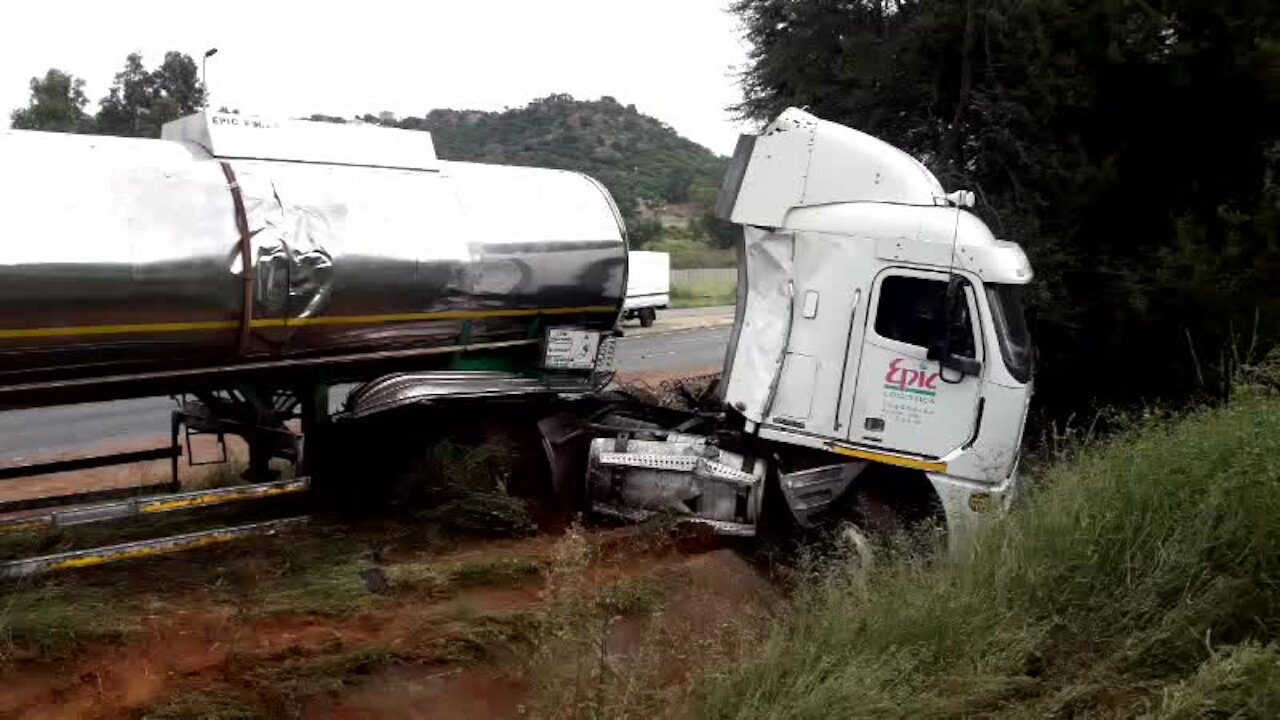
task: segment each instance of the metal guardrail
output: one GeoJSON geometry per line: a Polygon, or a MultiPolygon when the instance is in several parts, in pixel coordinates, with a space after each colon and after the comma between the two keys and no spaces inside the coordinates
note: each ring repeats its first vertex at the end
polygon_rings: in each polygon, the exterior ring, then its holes
{"type": "MultiPolygon", "coordinates": [[[[264,483],[133,498],[117,501],[72,507],[64,510],[0,521],[0,533],[38,531],[166,513],[199,510],[216,506],[304,493],[310,489],[309,477],[264,483]]],[[[24,578],[51,572],[98,566],[120,561],[164,555],[226,543],[240,538],[267,535],[307,522],[308,516],[297,516],[212,529],[19,559],[0,563],[0,580],[24,578]]]]}
{"type": "Polygon", "coordinates": [[[310,518],[300,516],[176,535],[22,559],[0,564],[0,579],[11,580],[57,571],[92,567],[125,560],[158,556],[222,544],[244,537],[270,535],[306,523],[310,518]]]}
{"type": "Polygon", "coordinates": [[[109,454],[99,456],[83,457],[29,464],[0,467],[0,480],[8,480],[55,473],[74,471],[156,460],[164,460],[182,456],[182,448],[178,446],[166,446],[158,448],[109,454]]]}
{"type": "Polygon", "coordinates": [[[149,515],[198,509],[237,502],[256,500],[304,492],[311,488],[308,477],[250,485],[245,485],[135,498],[105,503],[75,507],[43,514],[0,521],[0,533],[14,532],[65,527],[110,521],[138,515],[149,515]]]}

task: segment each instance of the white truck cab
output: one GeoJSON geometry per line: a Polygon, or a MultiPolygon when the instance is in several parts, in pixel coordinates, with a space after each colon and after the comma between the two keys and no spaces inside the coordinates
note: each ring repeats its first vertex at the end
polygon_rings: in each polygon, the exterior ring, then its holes
{"type": "Polygon", "coordinates": [[[866,134],[790,108],[758,136],[741,140],[719,207],[729,219],[744,226],[743,303],[726,362],[723,397],[763,439],[824,449],[849,458],[922,470],[931,481],[950,522],[968,522],[973,512],[1007,500],[1013,488],[1023,428],[1031,395],[1031,345],[1023,317],[1021,290],[1034,276],[1024,251],[1014,243],[997,240],[982,221],[960,207],[972,198],[968,193],[946,194],[935,177],[914,158],[866,134]]]}
{"type": "MultiPolygon", "coordinates": [[[[736,317],[719,389],[726,411],[739,417],[744,440],[728,455],[721,439],[715,467],[690,481],[693,514],[703,514],[714,482],[764,486],[771,472],[801,525],[814,523],[863,481],[879,475],[879,494],[912,493],[944,520],[953,541],[965,536],[980,514],[1007,506],[1015,490],[1022,434],[1032,390],[1032,351],[1021,304],[1022,288],[1034,277],[1026,255],[1017,244],[996,239],[981,220],[963,209],[973,203],[972,192],[946,193],[934,175],[908,154],[868,135],[789,108],[758,135],[741,138],[717,203],[718,216],[743,226],[736,317]],[[772,468],[754,466],[752,458],[767,458],[772,468]]],[[[697,469],[659,473],[656,455],[702,453],[698,440],[683,435],[633,449],[598,439],[598,463],[648,468],[635,479],[673,488],[678,472],[700,475],[697,469]]],[[[732,513],[709,518],[749,533],[758,499],[751,495],[732,513]]]]}

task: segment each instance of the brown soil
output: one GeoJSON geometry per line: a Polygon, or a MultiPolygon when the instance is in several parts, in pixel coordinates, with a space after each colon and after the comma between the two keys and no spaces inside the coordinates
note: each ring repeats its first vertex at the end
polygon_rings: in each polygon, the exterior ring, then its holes
{"type": "MultiPolygon", "coordinates": [[[[0,666],[0,717],[17,719],[134,718],[195,692],[239,701],[262,717],[349,718],[512,718],[525,716],[537,703],[537,669],[529,661],[547,639],[502,635],[476,638],[477,623],[506,621],[519,629],[518,618],[551,611],[545,572],[517,580],[452,588],[449,592],[411,590],[378,596],[370,607],[352,615],[248,614],[210,589],[184,590],[171,597],[152,585],[156,577],[138,573],[135,588],[124,584],[118,594],[123,606],[131,593],[153,598],[138,631],[119,643],[96,643],[59,662],[20,661],[0,666]],[[331,668],[360,652],[374,658],[340,671],[331,668]]],[[[690,680],[688,648],[666,636],[653,651],[658,635],[675,633],[704,638],[704,646],[723,648],[746,620],[761,628],[775,597],[772,588],[745,559],[711,541],[677,543],[647,527],[588,531],[584,537],[593,551],[574,591],[585,600],[614,583],[648,577],[661,583],[661,607],[611,621],[604,645],[612,662],[640,664],[640,657],[658,658],[657,682],[677,686],[690,680]]],[[[553,562],[558,539],[545,536],[525,540],[482,543],[431,555],[432,566],[518,561],[553,562]]],[[[223,550],[187,556],[183,572],[193,573],[241,561],[223,550]]],[[[421,557],[432,550],[400,547],[393,555],[421,557]]],[[[211,712],[192,711],[164,717],[223,717],[211,712]]]]}
{"type": "MultiPolygon", "coordinates": [[[[227,577],[254,584],[262,556],[226,548],[167,559],[163,573],[125,565],[57,580],[59,584],[109,586],[123,613],[145,608],[136,631],[117,642],[96,641],[58,660],[35,660],[35,655],[5,652],[7,611],[0,587],[0,719],[138,718],[195,693],[231,700],[265,718],[517,718],[546,707],[549,693],[570,691],[549,686],[537,663],[562,656],[545,649],[546,637],[527,637],[521,618],[555,612],[545,573],[488,584],[470,584],[447,590],[416,588],[371,597],[368,606],[352,614],[252,613],[205,579],[215,566],[227,577]],[[483,634],[487,622],[510,623],[513,633],[483,634]]],[[[700,663],[726,662],[737,655],[743,634],[759,633],[777,599],[774,589],[749,563],[715,539],[696,537],[677,540],[650,527],[586,531],[592,554],[572,592],[584,603],[614,584],[643,580],[660,584],[659,606],[629,612],[605,622],[601,662],[620,675],[633,671],[647,683],[678,689],[693,681],[700,663]]],[[[440,566],[516,561],[552,565],[560,539],[552,536],[468,544],[405,541],[402,527],[369,545],[384,548],[387,565],[423,559],[440,566]]],[[[168,479],[168,462],[32,478],[0,489],[0,500],[145,484],[168,479]]],[[[718,367],[683,371],[620,374],[620,380],[658,386],[670,380],[713,373],[718,367]]],[[[194,485],[224,468],[189,468],[183,460],[183,485],[194,485]]],[[[155,447],[167,438],[125,441],[96,451],[106,452],[155,447]]],[[[208,438],[197,438],[196,458],[212,459],[217,449],[208,438]]],[[[246,717],[193,710],[163,717],[246,717]]],[[[243,463],[244,447],[228,437],[232,458],[243,463]]],[[[269,551],[288,560],[291,547],[286,540],[269,551]]],[[[555,712],[558,717],[580,717],[572,712],[555,712]]]]}

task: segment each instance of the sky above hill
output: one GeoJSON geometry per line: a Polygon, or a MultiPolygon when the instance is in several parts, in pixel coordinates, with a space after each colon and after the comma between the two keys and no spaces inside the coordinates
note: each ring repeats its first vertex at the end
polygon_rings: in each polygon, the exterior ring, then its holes
{"type": "Polygon", "coordinates": [[[54,66],[86,80],[91,113],[130,52],[141,52],[148,69],[157,66],[166,50],[182,51],[199,60],[208,47],[219,49],[206,65],[211,107],[226,106],[248,113],[276,116],[304,116],[314,113],[345,116],[390,110],[398,116],[420,115],[434,108],[501,110],[553,93],[568,93],[585,100],[609,95],[671,125],[677,132],[721,154],[730,154],[742,127],[725,108],[740,99],[735,70],[745,61],[746,48],[725,0],[489,0],[485,2],[364,0],[343,2],[286,0],[226,0],[204,3],[140,0],[122,4],[87,0],[65,0],[55,3],[23,3],[6,7],[0,29],[0,127],[7,126],[10,111],[27,104],[29,79],[54,66]]]}

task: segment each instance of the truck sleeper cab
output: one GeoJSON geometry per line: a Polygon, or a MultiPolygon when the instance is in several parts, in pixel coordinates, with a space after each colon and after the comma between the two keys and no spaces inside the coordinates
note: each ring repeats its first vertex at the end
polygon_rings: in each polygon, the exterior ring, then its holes
{"type": "MultiPolygon", "coordinates": [[[[747,474],[722,480],[748,496],[734,512],[710,515],[715,522],[753,525],[765,476],[772,471],[797,522],[810,527],[847,504],[841,499],[872,481],[889,506],[929,508],[944,520],[954,547],[983,512],[1006,506],[1016,489],[1019,449],[1031,391],[1030,342],[1022,316],[1021,289],[1033,276],[1025,254],[1017,244],[996,240],[982,221],[961,208],[972,202],[972,193],[944,193],[936,178],[910,156],[872,137],[791,108],[757,136],[741,139],[716,208],[722,217],[743,226],[738,308],[721,382],[721,401],[743,426],[742,452],[714,461],[747,474]],[[753,467],[752,458],[771,458],[772,469],[753,467]]],[[[615,465],[643,463],[614,447],[607,460],[615,465]]],[[[690,454],[689,437],[668,440],[673,454],[690,454]]],[[[636,449],[650,456],[664,452],[660,444],[636,449]]],[[[695,482],[701,490],[719,481],[713,478],[695,482]]],[[[710,512],[685,506],[696,515],[710,512]]]]}

